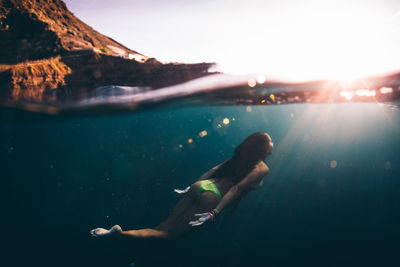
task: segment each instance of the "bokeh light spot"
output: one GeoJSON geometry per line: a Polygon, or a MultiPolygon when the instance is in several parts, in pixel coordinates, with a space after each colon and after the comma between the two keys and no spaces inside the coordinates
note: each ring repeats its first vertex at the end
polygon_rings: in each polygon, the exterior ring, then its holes
{"type": "Polygon", "coordinates": [[[251,87],[255,87],[256,85],[256,80],[252,79],[249,79],[248,82],[248,86],[251,87]]]}
{"type": "Polygon", "coordinates": [[[205,130],[204,130],[199,133],[199,137],[203,138],[203,137],[207,136],[208,132],[205,130]]]}
{"type": "Polygon", "coordinates": [[[336,168],[337,166],[337,162],[335,160],[331,160],[330,163],[330,167],[332,168],[336,168]]]}
{"type": "Polygon", "coordinates": [[[258,75],[256,79],[259,84],[263,84],[266,80],[266,77],[263,75],[258,75]]]}
{"type": "Polygon", "coordinates": [[[270,96],[269,96],[272,101],[275,101],[275,95],[274,94],[270,94],[270,96]]]}

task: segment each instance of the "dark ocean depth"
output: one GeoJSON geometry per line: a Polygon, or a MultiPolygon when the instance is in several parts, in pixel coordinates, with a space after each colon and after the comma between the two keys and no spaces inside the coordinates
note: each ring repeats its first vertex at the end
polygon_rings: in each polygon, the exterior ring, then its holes
{"type": "Polygon", "coordinates": [[[268,106],[187,107],[171,106],[134,112],[130,114],[56,116],[36,114],[9,109],[0,109],[1,215],[2,266],[265,266],[400,266],[399,250],[400,246],[400,110],[388,105],[350,103],[346,104],[300,104],[268,106]],[[182,189],[194,182],[202,173],[230,157],[235,147],[246,137],[255,131],[267,131],[275,143],[274,153],[265,160],[271,169],[261,190],[252,192],[242,200],[237,211],[219,224],[210,224],[174,242],[131,242],[94,238],[89,235],[90,229],[118,224],[125,230],[156,226],[165,217],[181,197],[172,191],[175,187],[182,189]]]}

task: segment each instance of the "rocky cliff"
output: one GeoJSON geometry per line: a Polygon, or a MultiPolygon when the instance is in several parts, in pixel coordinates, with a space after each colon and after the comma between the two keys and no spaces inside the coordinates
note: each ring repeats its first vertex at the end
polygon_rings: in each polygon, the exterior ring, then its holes
{"type": "Polygon", "coordinates": [[[0,0],[0,97],[16,100],[54,101],[64,97],[81,98],[96,87],[110,85],[141,86],[147,86],[155,89],[210,74],[206,71],[212,65],[207,63],[193,64],[164,64],[128,48],[110,38],[99,33],[74,16],[61,0],[0,0]]]}

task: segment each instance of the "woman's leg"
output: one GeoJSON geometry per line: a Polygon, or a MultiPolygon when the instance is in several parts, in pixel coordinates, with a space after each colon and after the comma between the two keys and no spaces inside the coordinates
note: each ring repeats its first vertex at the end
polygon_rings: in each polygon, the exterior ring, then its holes
{"type": "MultiPolygon", "coordinates": [[[[178,217],[168,225],[166,225],[168,230],[167,231],[170,237],[173,238],[178,237],[190,232],[197,228],[188,223],[196,219],[195,214],[207,212],[211,210],[217,206],[220,200],[214,193],[210,192],[204,192],[199,196],[197,197],[195,202],[178,217]]],[[[156,229],[163,230],[164,222],[159,225],[156,229]]]]}
{"type": "Polygon", "coordinates": [[[123,237],[137,239],[148,239],[152,238],[159,239],[166,239],[170,237],[169,233],[165,231],[161,230],[153,229],[148,228],[148,229],[131,230],[125,231],[121,231],[120,236],[123,237]]]}
{"type": "Polygon", "coordinates": [[[180,217],[184,212],[192,207],[195,203],[198,197],[197,193],[200,185],[200,181],[199,181],[191,185],[190,189],[175,206],[170,213],[167,218],[156,227],[158,229],[162,229],[168,231],[168,230],[172,224],[173,225],[176,219],[180,217]]]}
{"type": "Polygon", "coordinates": [[[190,189],[175,206],[167,218],[156,227],[156,229],[147,228],[147,229],[130,230],[124,231],[118,226],[113,226],[110,230],[99,228],[92,230],[91,233],[94,236],[103,236],[107,235],[118,236],[128,238],[138,239],[149,238],[170,238],[169,230],[173,227],[174,221],[178,218],[196,202],[197,197],[197,193],[199,186],[199,181],[198,183],[193,184],[190,189]]]}
{"type": "Polygon", "coordinates": [[[157,226],[155,229],[144,229],[124,231],[121,232],[121,236],[128,238],[139,239],[172,239],[190,232],[195,228],[188,223],[196,218],[194,214],[206,212],[211,210],[217,206],[220,200],[213,192],[203,192],[200,196],[196,196],[193,202],[189,204],[188,198],[184,198],[176,205],[168,218],[157,226]],[[179,216],[175,215],[179,214],[179,216]]]}
{"type": "Polygon", "coordinates": [[[115,226],[108,230],[100,228],[91,231],[92,235],[96,236],[109,235],[127,238],[138,239],[149,239],[153,238],[158,239],[162,239],[175,238],[193,230],[193,226],[189,225],[190,221],[195,219],[194,214],[206,212],[214,208],[219,203],[220,199],[212,192],[204,192],[199,196],[197,195],[199,183],[195,183],[191,188],[172,210],[169,216],[154,229],[149,228],[145,229],[131,230],[123,231],[119,226],[115,226]]]}
{"type": "Polygon", "coordinates": [[[109,229],[99,228],[94,229],[89,232],[95,237],[106,236],[132,238],[140,239],[149,238],[168,238],[169,236],[168,232],[166,231],[154,229],[145,229],[133,230],[123,231],[119,225],[115,225],[109,229]]]}

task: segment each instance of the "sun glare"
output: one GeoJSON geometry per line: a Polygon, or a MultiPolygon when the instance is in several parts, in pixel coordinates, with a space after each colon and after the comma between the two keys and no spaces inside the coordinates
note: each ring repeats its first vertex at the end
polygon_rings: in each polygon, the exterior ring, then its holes
{"type": "Polygon", "coordinates": [[[346,80],[353,79],[366,75],[381,73],[399,68],[399,59],[394,57],[399,54],[397,45],[399,32],[396,28],[400,21],[399,16],[386,17],[377,9],[372,7],[366,8],[361,2],[359,5],[333,4],[329,6],[301,7],[292,8],[283,11],[268,22],[264,22],[262,17],[252,23],[259,26],[248,30],[247,38],[238,43],[247,53],[234,61],[226,60],[227,64],[221,64],[229,71],[242,73],[246,71],[269,74],[290,79],[315,79],[322,78],[346,80]]]}

